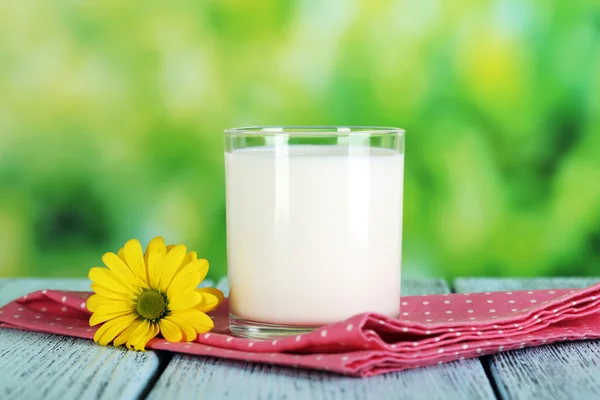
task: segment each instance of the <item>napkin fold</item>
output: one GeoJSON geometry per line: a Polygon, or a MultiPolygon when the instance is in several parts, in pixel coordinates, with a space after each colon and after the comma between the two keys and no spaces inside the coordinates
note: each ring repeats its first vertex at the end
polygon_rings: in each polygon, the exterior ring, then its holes
{"type": "MultiPolygon", "coordinates": [[[[264,341],[233,337],[229,331],[227,298],[217,310],[209,313],[216,326],[211,332],[199,335],[195,342],[171,343],[158,337],[148,343],[147,348],[183,353],[330,371],[343,374],[364,377],[469,358],[503,351],[556,342],[600,338],[600,284],[581,290],[540,290],[410,296],[401,298],[401,315],[396,319],[372,313],[358,315],[341,322],[328,325],[306,334],[264,341]]],[[[49,333],[92,339],[97,328],[89,326],[88,321],[91,314],[86,307],[86,300],[92,293],[85,292],[41,290],[19,298],[0,309],[0,328],[10,328],[49,333]]]]}

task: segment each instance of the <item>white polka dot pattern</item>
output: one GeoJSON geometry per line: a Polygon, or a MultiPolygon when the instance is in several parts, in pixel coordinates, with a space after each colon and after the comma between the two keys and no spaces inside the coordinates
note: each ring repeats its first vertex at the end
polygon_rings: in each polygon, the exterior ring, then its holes
{"type": "MultiPolygon", "coordinates": [[[[212,356],[326,370],[352,375],[367,376],[378,373],[446,362],[530,346],[548,344],[558,341],[600,338],[600,285],[583,291],[548,290],[542,291],[454,294],[404,297],[401,302],[401,318],[395,319],[379,315],[363,314],[306,334],[263,341],[234,338],[229,334],[227,302],[211,314],[216,326],[210,333],[203,333],[192,343],[170,343],[158,338],[149,343],[151,348],[201,355],[208,354],[212,356]],[[370,352],[378,352],[376,359],[364,356],[370,352]]],[[[90,314],[86,307],[87,293],[45,290],[24,296],[0,309],[0,326],[16,327],[27,330],[48,332],[91,339],[98,327],[89,327],[88,320],[90,314]]]]}

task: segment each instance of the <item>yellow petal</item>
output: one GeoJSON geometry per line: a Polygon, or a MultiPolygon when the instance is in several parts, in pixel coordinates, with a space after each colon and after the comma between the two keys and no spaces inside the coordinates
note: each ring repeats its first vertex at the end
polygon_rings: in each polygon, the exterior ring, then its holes
{"type": "Polygon", "coordinates": [[[139,343],[141,343],[142,339],[149,329],[149,322],[144,320],[142,321],[138,320],[135,329],[131,333],[126,343],[127,348],[132,350],[140,347],[139,343]]]}
{"type": "Polygon", "coordinates": [[[110,270],[103,268],[92,268],[89,273],[90,278],[97,280],[91,285],[93,291],[116,300],[125,300],[129,301],[138,296],[146,289],[148,289],[148,285],[147,285],[136,277],[134,281],[127,281],[121,280],[110,270]]]}
{"type": "Polygon", "coordinates": [[[206,293],[212,294],[213,296],[217,297],[218,301],[217,305],[221,304],[224,299],[224,295],[223,292],[216,288],[208,287],[204,287],[206,288],[199,288],[195,290],[203,295],[206,293]]]}
{"type": "Polygon", "coordinates": [[[213,310],[219,305],[219,301],[218,297],[209,292],[199,292],[202,297],[202,301],[193,308],[203,312],[208,312],[213,310]]]}
{"type": "Polygon", "coordinates": [[[117,254],[120,259],[121,257],[122,261],[126,263],[124,252],[124,249],[122,248],[120,248],[117,254]]]}
{"type": "Polygon", "coordinates": [[[90,326],[94,326],[100,323],[114,319],[120,317],[130,315],[135,315],[130,311],[121,311],[123,312],[105,313],[96,313],[98,312],[93,313],[91,317],[90,316],[89,324],[90,326]]]}
{"type": "Polygon", "coordinates": [[[125,298],[119,299],[115,299],[111,298],[98,294],[94,294],[87,299],[86,304],[87,309],[92,312],[96,311],[97,307],[103,305],[109,305],[114,306],[120,308],[127,308],[131,309],[135,308],[135,304],[132,299],[126,300],[125,298]]]}
{"type": "Polygon", "coordinates": [[[113,344],[115,346],[120,346],[126,343],[131,337],[133,333],[138,327],[138,325],[142,322],[138,320],[139,321],[134,321],[133,323],[114,339],[113,344]]]}
{"type": "Polygon", "coordinates": [[[183,268],[187,265],[197,260],[197,254],[195,251],[191,251],[187,253],[182,262],[178,270],[180,271],[183,268]]]}
{"type": "Polygon", "coordinates": [[[106,345],[111,342],[114,338],[125,330],[129,325],[135,321],[135,317],[133,315],[124,316],[118,317],[107,322],[98,329],[95,334],[94,339],[96,342],[102,345],[106,345]]]}
{"type": "Polygon", "coordinates": [[[127,302],[120,301],[116,302],[106,302],[99,304],[95,307],[94,314],[109,314],[118,313],[133,312],[135,309],[135,305],[131,302],[127,302]]]}
{"type": "Polygon", "coordinates": [[[166,247],[162,237],[156,237],[150,241],[146,250],[145,256],[148,273],[149,283],[151,287],[155,289],[159,287],[161,274],[161,265],[166,255],[166,247]]]}
{"type": "Polygon", "coordinates": [[[208,271],[209,265],[207,260],[201,259],[192,262],[180,269],[176,274],[167,288],[167,294],[170,296],[175,296],[176,294],[185,292],[191,289],[195,289],[205,277],[208,271]]]}
{"type": "Polygon", "coordinates": [[[161,269],[160,288],[165,289],[167,288],[186,254],[186,247],[183,245],[177,245],[170,250],[161,264],[161,269]]]}
{"type": "Polygon", "coordinates": [[[115,292],[103,286],[96,283],[92,283],[91,287],[92,291],[99,295],[101,295],[108,298],[120,300],[127,300],[131,298],[132,294],[131,292],[125,293],[121,293],[115,292]]]}
{"type": "Polygon", "coordinates": [[[170,321],[177,325],[180,329],[182,333],[182,340],[186,342],[190,342],[195,340],[197,336],[196,332],[193,326],[190,322],[179,316],[175,315],[171,315],[165,318],[165,319],[170,321]]]}
{"type": "Polygon", "coordinates": [[[167,249],[167,253],[171,251],[175,246],[176,248],[176,245],[174,244],[170,244],[172,245],[168,245],[166,249],[167,249]]]}
{"type": "Polygon", "coordinates": [[[145,347],[149,341],[158,335],[160,331],[158,324],[150,324],[150,326],[147,332],[138,342],[134,348],[137,350],[141,351],[145,351],[145,347]]]}
{"type": "Polygon", "coordinates": [[[166,319],[159,320],[160,330],[162,335],[167,341],[172,342],[177,342],[181,341],[182,337],[182,333],[179,327],[174,323],[166,319]]]}
{"type": "Polygon", "coordinates": [[[195,309],[188,309],[190,310],[174,311],[172,314],[173,317],[181,318],[190,323],[194,328],[197,333],[204,333],[209,331],[214,328],[214,323],[211,318],[204,313],[195,309]]]}
{"type": "Polygon", "coordinates": [[[124,253],[126,261],[134,275],[143,281],[148,283],[148,279],[146,267],[144,260],[142,247],[140,243],[137,239],[133,239],[125,243],[124,249],[124,253]]]}
{"type": "Polygon", "coordinates": [[[197,288],[201,280],[200,278],[201,274],[197,272],[193,272],[185,274],[179,272],[171,282],[167,290],[167,298],[173,298],[180,294],[187,293],[192,291],[197,288]]]}
{"type": "Polygon", "coordinates": [[[104,296],[99,294],[94,294],[88,298],[86,302],[86,306],[89,311],[93,312],[96,306],[104,302],[112,301],[113,299],[104,296]]]}
{"type": "Polygon", "coordinates": [[[186,274],[194,272],[197,272],[201,274],[200,281],[201,281],[205,278],[207,273],[209,269],[209,265],[208,261],[204,259],[200,259],[192,262],[188,264],[183,267],[176,273],[175,277],[180,274],[186,274]]]}
{"type": "Polygon", "coordinates": [[[150,240],[148,244],[144,253],[144,260],[146,261],[146,265],[148,265],[148,257],[151,252],[164,252],[166,255],[166,247],[164,241],[164,240],[161,236],[157,236],[150,240]]]}
{"type": "Polygon", "coordinates": [[[147,321],[142,321],[140,329],[134,332],[134,335],[128,343],[128,347],[132,348],[139,351],[145,351],[145,347],[150,340],[156,336],[159,332],[159,328],[157,324],[151,323],[147,321]]]}
{"type": "Polygon", "coordinates": [[[168,309],[172,310],[182,310],[192,308],[199,304],[202,300],[202,295],[194,291],[189,291],[191,292],[186,292],[177,294],[173,297],[169,299],[168,309]]]}
{"type": "Polygon", "coordinates": [[[198,259],[197,254],[195,251],[191,251],[187,253],[182,263],[182,266],[186,265],[198,259]]]}
{"type": "Polygon", "coordinates": [[[133,280],[135,277],[128,265],[117,255],[113,253],[109,252],[103,255],[102,260],[105,265],[114,273],[122,279],[126,281],[133,280]]]}
{"type": "Polygon", "coordinates": [[[106,288],[109,288],[111,291],[124,294],[130,294],[132,291],[131,287],[124,281],[118,278],[118,276],[108,269],[99,267],[91,268],[88,274],[89,279],[98,284],[106,288]]]}

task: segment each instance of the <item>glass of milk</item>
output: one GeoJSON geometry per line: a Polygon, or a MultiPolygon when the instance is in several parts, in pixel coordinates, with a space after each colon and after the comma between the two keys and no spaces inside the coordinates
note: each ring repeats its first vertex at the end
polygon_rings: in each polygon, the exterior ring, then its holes
{"type": "Polygon", "coordinates": [[[400,300],[402,216],[404,153],[404,129],[384,127],[249,127],[225,130],[228,267],[230,291],[230,328],[234,335],[253,338],[269,338],[301,333],[366,312],[374,312],[393,317],[399,314],[400,300]]]}

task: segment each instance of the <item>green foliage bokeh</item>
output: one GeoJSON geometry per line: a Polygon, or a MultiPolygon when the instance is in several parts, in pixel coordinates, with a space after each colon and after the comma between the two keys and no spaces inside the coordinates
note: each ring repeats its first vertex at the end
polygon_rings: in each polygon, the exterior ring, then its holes
{"type": "Polygon", "coordinates": [[[210,261],[213,279],[226,273],[225,211],[222,130],[227,127],[250,125],[397,125],[407,129],[403,274],[412,276],[503,275],[600,275],[600,11],[596,2],[492,0],[480,1],[266,1],[210,0],[194,1],[112,3],[93,1],[78,5],[69,1],[5,2],[0,8],[0,276],[84,276],[106,250],[114,251],[132,236],[145,241],[160,233],[170,242],[185,243],[210,261]]]}

